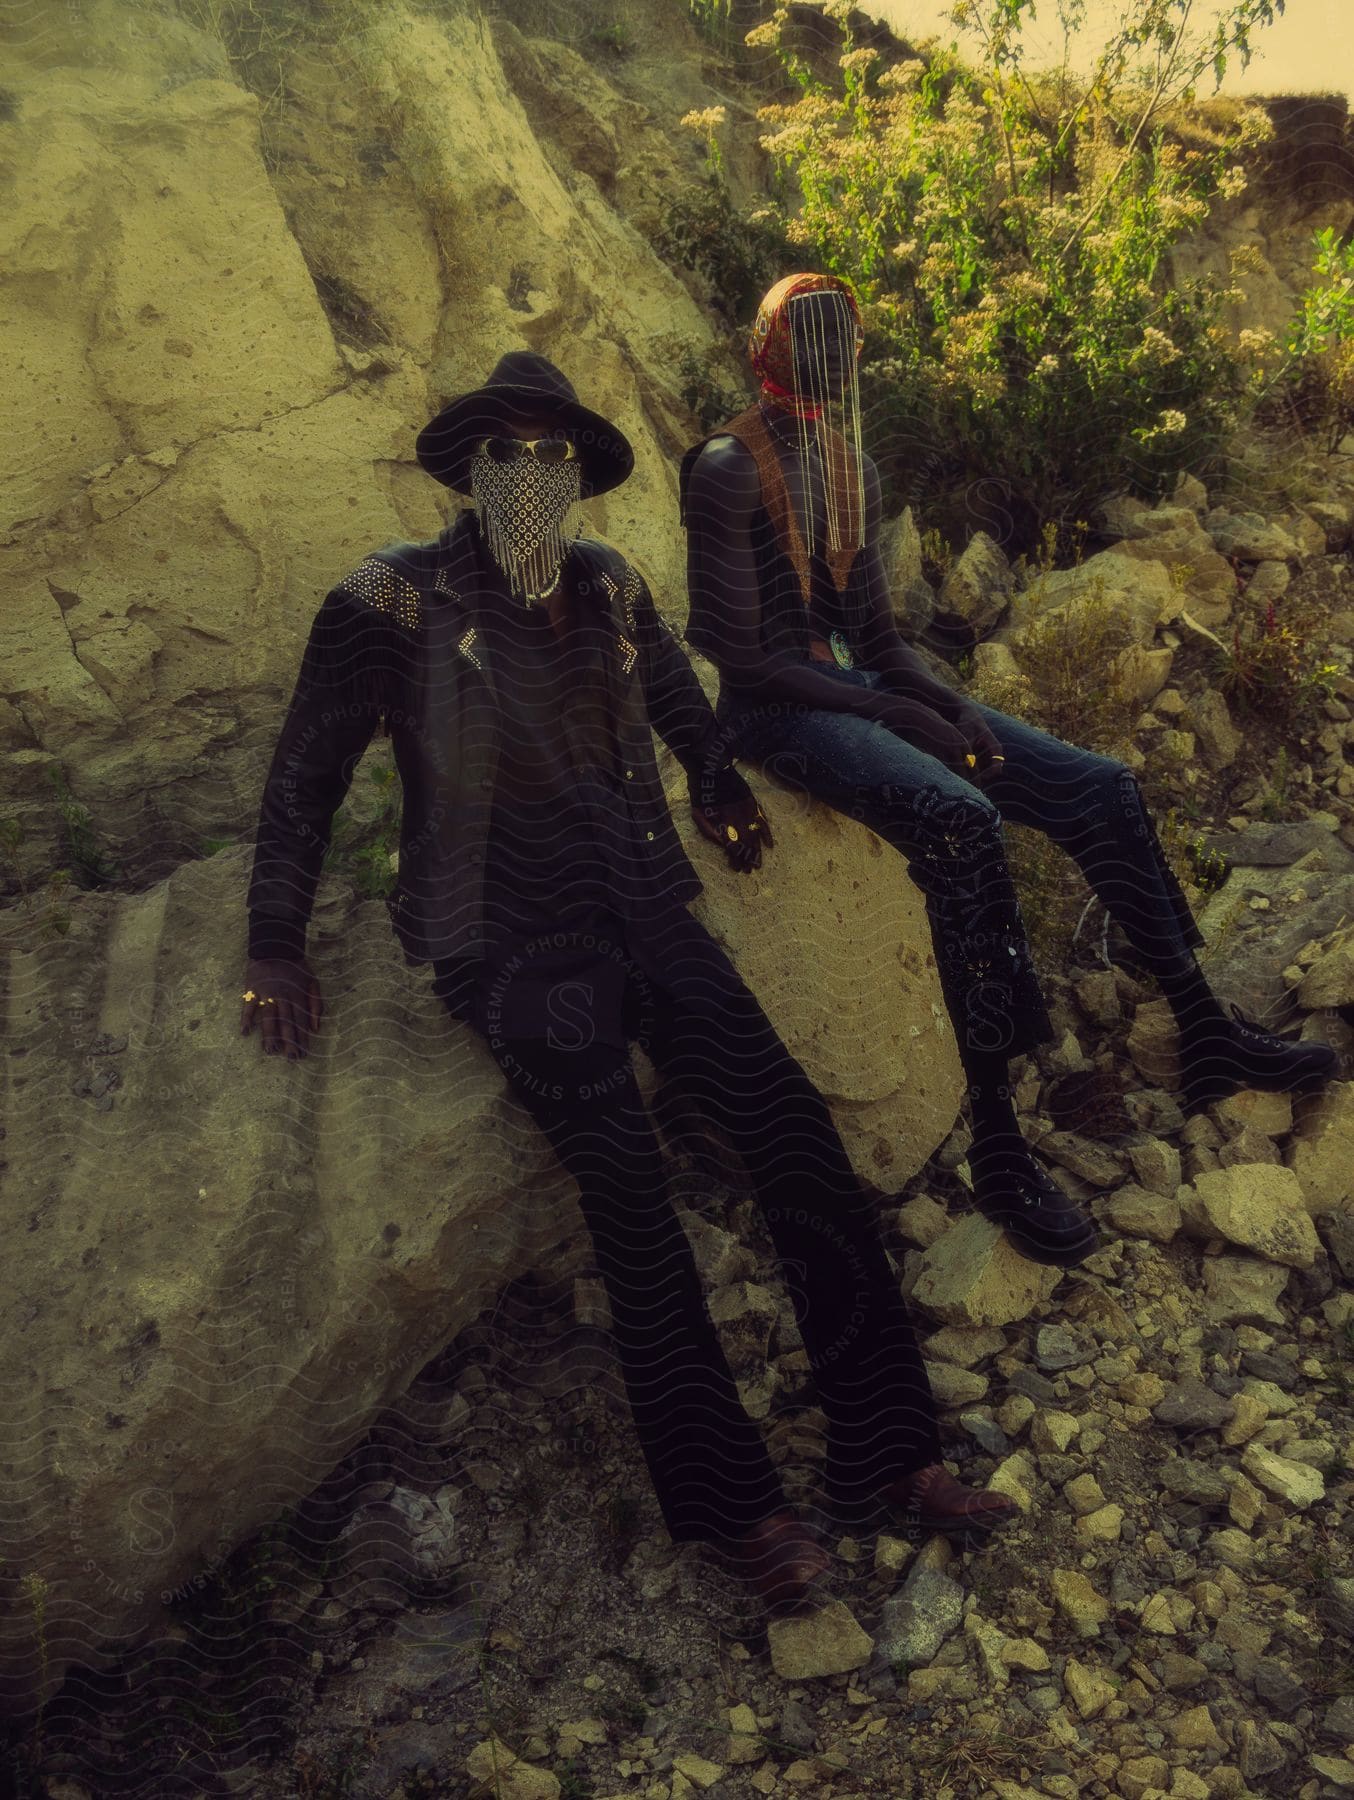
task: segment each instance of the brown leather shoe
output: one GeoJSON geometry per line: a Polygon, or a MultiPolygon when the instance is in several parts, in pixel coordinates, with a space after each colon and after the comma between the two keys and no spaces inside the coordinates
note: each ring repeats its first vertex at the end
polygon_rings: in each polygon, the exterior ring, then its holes
{"type": "Polygon", "coordinates": [[[748,1583],[770,1610],[794,1608],[817,1597],[817,1580],[830,1566],[831,1558],[794,1514],[785,1510],[766,1519],[741,1536],[724,1540],[724,1545],[748,1583]]]}
{"type": "Polygon", "coordinates": [[[954,1478],[941,1463],[934,1463],[881,1489],[881,1497],[894,1506],[906,1509],[909,1520],[924,1532],[936,1532],[977,1543],[1018,1511],[1015,1500],[994,1490],[968,1488],[954,1478]]]}

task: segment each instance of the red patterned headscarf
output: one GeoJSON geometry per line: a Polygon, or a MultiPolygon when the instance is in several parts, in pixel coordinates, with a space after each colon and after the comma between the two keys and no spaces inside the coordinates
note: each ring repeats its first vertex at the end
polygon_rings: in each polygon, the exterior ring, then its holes
{"type": "MultiPolygon", "coordinates": [[[[811,450],[816,452],[822,470],[827,529],[827,554],[844,558],[864,544],[865,503],[857,364],[864,337],[859,305],[851,285],[840,276],[801,272],[781,279],[763,298],[749,340],[749,361],[760,379],[762,403],[790,413],[797,422],[798,451],[807,493],[811,450]],[[827,355],[833,324],[845,336],[848,319],[854,328],[854,355],[842,370],[827,355]],[[796,308],[793,302],[818,293],[833,296],[827,307],[796,308]]],[[[812,509],[798,526],[807,557],[815,552],[812,509]]]]}
{"type": "Polygon", "coordinates": [[[813,401],[797,392],[795,363],[791,336],[789,300],[805,294],[840,291],[845,297],[855,323],[855,341],[857,357],[865,340],[859,307],[852,285],[843,278],[831,274],[799,273],[782,278],[762,299],[749,339],[748,352],[751,365],[760,380],[762,397],[790,411],[814,418],[818,410],[813,401]]]}

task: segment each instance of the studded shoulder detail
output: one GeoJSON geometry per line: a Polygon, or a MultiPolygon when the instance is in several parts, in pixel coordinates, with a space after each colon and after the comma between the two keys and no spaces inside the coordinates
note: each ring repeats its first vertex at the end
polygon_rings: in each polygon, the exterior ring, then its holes
{"type": "Polygon", "coordinates": [[[636,628],[636,608],[640,591],[640,579],[638,571],[627,562],[623,591],[623,599],[627,628],[633,633],[636,628]]]}
{"type": "MultiPolygon", "coordinates": [[[[622,587],[607,569],[601,570],[599,578],[607,593],[609,602],[614,603],[617,598],[621,600],[628,631],[637,637],[635,608],[639,592],[639,576],[627,561],[622,587]]],[[[622,664],[622,672],[628,676],[634,667],[639,654],[637,645],[623,633],[618,631],[615,640],[622,664]]]]}
{"type": "Polygon", "coordinates": [[[377,555],[370,555],[336,585],[375,609],[390,614],[402,625],[411,629],[417,629],[421,622],[421,602],[418,588],[377,555]]]}

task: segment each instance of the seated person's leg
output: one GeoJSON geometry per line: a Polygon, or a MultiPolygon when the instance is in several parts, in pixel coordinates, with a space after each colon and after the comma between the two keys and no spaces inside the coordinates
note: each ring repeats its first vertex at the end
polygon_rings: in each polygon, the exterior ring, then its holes
{"type": "Polygon", "coordinates": [[[977,1203],[1026,1256],[1045,1263],[1068,1267],[1086,1260],[1098,1243],[1093,1225],[1031,1156],[1020,1134],[1007,1082],[1007,1061],[1053,1035],[1006,860],[1000,814],[989,795],[881,725],[843,713],[807,712],[780,720],[765,768],[868,826],[900,852],[926,901],[939,975],[967,1079],[976,1142],[970,1160],[977,1203]]]}
{"type": "Polygon", "coordinates": [[[1031,725],[984,707],[980,709],[1007,751],[1003,770],[985,789],[1007,819],[1043,831],[1075,860],[1091,887],[1125,935],[1137,959],[1157,979],[1179,1025],[1183,1092],[1191,1112],[1244,1086],[1288,1092],[1318,1086],[1335,1073],[1338,1060],[1334,1049],[1322,1043],[1290,1043],[1247,1020],[1233,1007],[1230,1019],[1201,971],[1194,953],[1204,942],[1181,887],[1169,865],[1135,775],[1119,760],[1070,746],[1031,725]]]}
{"type": "Polygon", "coordinates": [[[576,1184],[609,1301],[613,1331],[637,1433],[673,1541],[712,1540],[737,1535],[787,1507],[783,1491],[758,1429],[741,1403],[706,1306],[690,1244],[667,1194],[660,1152],[628,1055],[604,1044],[562,1054],[540,1039],[502,1041],[490,1050],[576,1184]]]}
{"type": "MultiPolygon", "coordinates": [[[[842,1520],[866,1521],[885,1492],[938,1463],[941,1455],[930,1389],[906,1306],[880,1237],[877,1203],[857,1179],[825,1101],[714,941],[689,917],[688,930],[673,929],[675,964],[683,969],[685,997],[665,1018],[648,1051],[659,1070],[682,1081],[736,1150],[747,1171],[770,1230],[829,1426],[827,1482],[830,1501],[842,1520]]],[[[970,1492],[957,1489],[949,1500],[975,1522],[970,1492]]],[[[1005,1501],[985,1503],[988,1527],[1005,1513],[1005,1501]]]]}

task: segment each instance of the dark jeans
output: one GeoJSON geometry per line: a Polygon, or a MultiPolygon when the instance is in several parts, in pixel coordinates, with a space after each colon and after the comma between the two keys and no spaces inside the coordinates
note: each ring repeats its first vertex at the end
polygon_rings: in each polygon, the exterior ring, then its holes
{"type": "MultiPolygon", "coordinates": [[[[1002,819],[1040,830],[1072,857],[1149,972],[1169,976],[1189,967],[1201,936],[1165,859],[1136,779],[1120,761],[1066,744],[1035,727],[985,706],[978,707],[1006,753],[1003,770],[981,789],[882,725],[854,715],[779,703],[754,703],[725,688],[716,708],[735,754],[865,824],[905,856],[911,876],[925,895],[941,983],[962,1052],[1017,1054],[1052,1036],[1004,852],[1002,819]]],[[[826,674],[853,685],[881,688],[885,681],[877,671],[824,666],[826,674]]]]}
{"type": "MultiPolygon", "coordinates": [[[[940,1458],[930,1389],[904,1301],[883,1250],[876,1204],[855,1175],[825,1102],[713,939],[687,912],[678,909],[634,984],[642,999],[644,1046],[657,1068],[695,1098],[741,1157],[769,1227],[828,1424],[828,1497],[845,1510],[860,1505],[881,1485],[940,1458]]],[[[610,1302],[614,1336],[637,1431],[669,1532],[676,1542],[736,1535],[786,1506],[784,1493],[757,1426],[742,1405],[706,1306],[689,1242],[667,1194],[659,1147],[628,1054],[595,1042],[562,1043],[485,1039],[523,1102],[573,1176],[610,1302]]]]}

